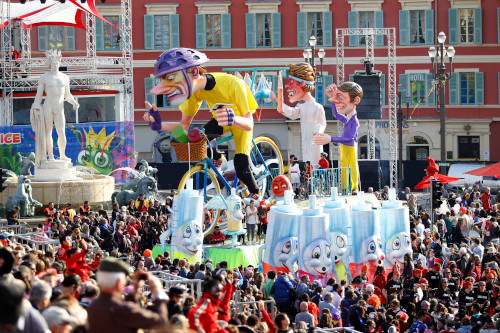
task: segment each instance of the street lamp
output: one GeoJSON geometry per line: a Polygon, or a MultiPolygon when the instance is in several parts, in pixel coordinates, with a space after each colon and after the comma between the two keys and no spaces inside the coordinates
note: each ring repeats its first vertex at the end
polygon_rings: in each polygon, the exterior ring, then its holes
{"type": "MultiPolygon", "coordinates": [[[[315,37],[311,36],[309,40],[309,42],[310,48],[306,48],[303,52],[303,56],[306,62],[308,62],[315,70],[315,64],[314,60],[315,54],[315,48],[317,41],[315,37]]],[[[323,65],[323,60],[326,55],[326,53],[322,47],[318,52],[318,56],[320,60],[320,62],[321,70],[316,72],[316,78],[322,77],[323,65]]]]}
{"type": "Polygon", "coordinates": [[[402,156],[403,156],[402,149],[402,139],[403,115],[401,105],[402,99],[401,97],[403,89],[403,86],[400,82],[397,86],[398,102],[398,110],[397,114],[398,126],[398,140],[399,144],[398,157],[398,187],[402,190],[404,190],[403,169],[402,156]]]}

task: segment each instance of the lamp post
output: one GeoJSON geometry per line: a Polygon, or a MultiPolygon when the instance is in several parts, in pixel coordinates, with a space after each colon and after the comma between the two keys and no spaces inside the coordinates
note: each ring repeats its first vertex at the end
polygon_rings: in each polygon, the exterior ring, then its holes
{"type": "Polygon", "coordinates": [[[403,169],[402,162],[402,133],[403,119],[403,115],[401,105],[401,97],[403,89],[403,86],[400,82],[397,86],[398,102],[397,121],[398,119],[398,142],[399,146],[398,155],[398,187],[402,190],[404,190],[403,169]]]}
{"type": "MultiPolygon", "coordinates": [[[[440,127],[441,149],[441,162],[446,162],[446,147],[445,118],[445,90],[444,92],[445,82],[451,78],[452,68],[452,63],[455,52],[454,47],[450,45],[446,51],[444,44],[446,37],[445,32],[440,32],[437,38],[438,42],[437,48],[433,46],[430,47],[428,53],[431,59],[433,79],[438,84],[439,92],[440,116],[440,127]],[[449,73],[446,73],[446,67],[444,63],[444,59],[447,54],[450,65],[449,73]],[[436,74],[434,65],[435,60],[438,67],[436,74]]],[[[441,167],[441,173],[446,175],[446,167],[441,167]]]]}
{"type": "MultiPolygon", "coordinates": [[[[314,36],[310,36],[309,42],[310,48],[306,48],[303,52],[303,56],[305,60],[305,62],[308,62],[315,70],[315,64],[314,60],[315,54],[315,48],[317,40],[314,36]]],[[[322,77],[323,65],[323,60],[326,54],[326,53],[322,47],[318,52],[318,56],[320,60],[320,66],[321,70],[318,72],[316,72],[316,78],[322,77]]]]}

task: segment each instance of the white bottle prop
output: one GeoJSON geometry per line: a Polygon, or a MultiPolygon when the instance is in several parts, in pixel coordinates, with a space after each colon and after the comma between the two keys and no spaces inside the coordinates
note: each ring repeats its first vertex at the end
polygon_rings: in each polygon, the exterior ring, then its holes
{"type": "Polygon", "coordinates": [[[271,207],[268,213],[268,222],[266,239],[265,244],[259,248],[259,265],[264,272],[271,270],[280,270],[284,272],[294,272],[293,266],[294,262],[290,261],[287,266],[289,259],[296,255],[298,251],[298,242],[297,238],[298,230],[298,218],[302,213],[301,209],[297,209],[296,204],[292,201],[293,193],[292,189],[284,192],[284,201],[276,203],[278,204],[271,207]]]}

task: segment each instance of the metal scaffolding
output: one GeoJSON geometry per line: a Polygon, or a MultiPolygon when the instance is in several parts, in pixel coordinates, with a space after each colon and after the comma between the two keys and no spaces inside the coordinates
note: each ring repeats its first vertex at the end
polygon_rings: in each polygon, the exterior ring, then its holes
{"type": "MultiPolygon", "coordinates": [[[[337,85],[344,83],[345,78],[344,57],[344,38],[350,36],[365,36],[366,42],[366,58],[369,58],[374,64],[373,41],[373,37],[378,35],[387,36],[388,44],[388,62],[389,122],[390,150],[390,187],[397,188],[397,132],[396,83],[396,48],[395,43],[396,41],[395,28],[353,28],[351,29],[336,29],[336,45],[337,53],[336,57],[337,71],[337,85]]],[[[375,156],[375,131],[374,120],[368,122],[368,136],[369,146],[368,155],[370,159],[375,156]]],[[[338,131],[340,136],[344,126],[339,123],[338,131]]]]}
{"type": "MultiPolygon", "coordinates": [[[[97,89],[101,86],[113,86],[122,93],[124,105],[123,116],[123,121],[133,121],[134,107],[133,93],[132,44],[132,21],[131,0],[121,0],[121,7],[122,23],[120,32],[121,38],[122,55],[117,57],[111,56],[98,56],[96,50],[96,17],[86,13],[86,52],[86,56],[70,57],[63,57],[61,61],[61,67],[66,67],[71,87],[97,89]]],[[[10,13],[10,6],[11,0],[0,0],[0,18],[8,23],[2,28],[0,45],[2,55],[10,55],[12,42],[13,31],[19,29],[19,36],[21,44],[21,57],[16,61],[9,56],[1,57],[6,60],[0,63],[1,76],[0,88],[3,92],[0,99],[3,114],[0,123],[3,127],[13,125],[13,108],[12,99],[14,91],[32,91],[37,89],[39,76],[48,71],[45,55],[34,58],[31,54],[31,28],[23,28],[22,22],[13,22],[10,13]]],[[[54,8],[44,13],[49,14],[56,10],[57,4],[54,8]]],[[[47,49],[51,48],[47,44],[47,49]]]]}

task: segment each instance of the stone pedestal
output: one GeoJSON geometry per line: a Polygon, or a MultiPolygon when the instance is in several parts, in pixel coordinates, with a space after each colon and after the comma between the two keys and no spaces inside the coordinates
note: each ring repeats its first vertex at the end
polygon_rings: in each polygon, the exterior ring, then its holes
{"type": "Polygon", "coordinates": [[[49,160],[42,162],[42,163],[40,168],[35,168],[34,181],[39,182],[57,181],[61,181],[63,174],[67,173],[72,174],[76,174],[76,168],[72,164],[71,160],[61,160],[47,161],[49,160]]]}

